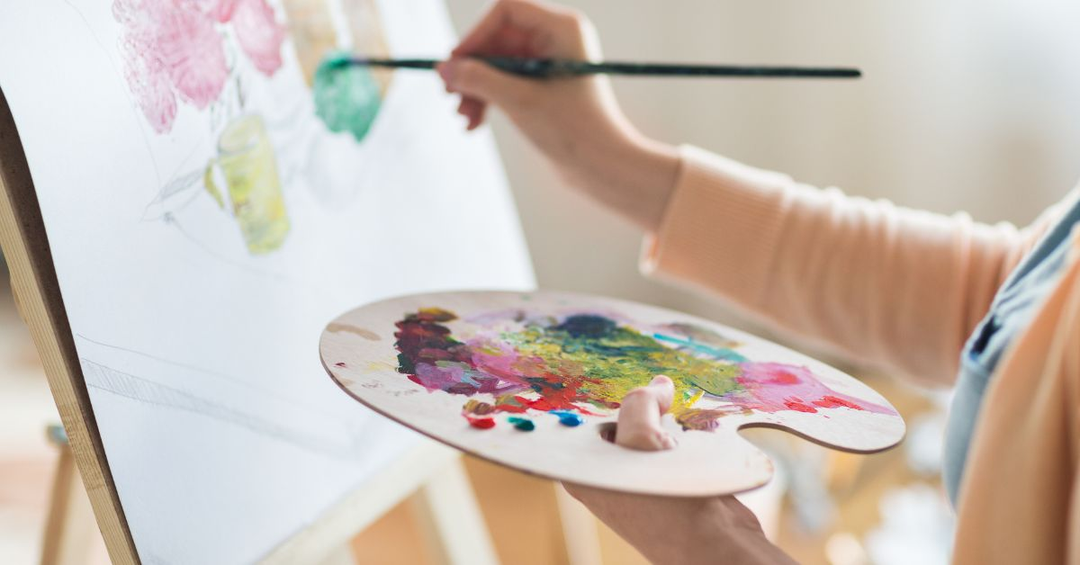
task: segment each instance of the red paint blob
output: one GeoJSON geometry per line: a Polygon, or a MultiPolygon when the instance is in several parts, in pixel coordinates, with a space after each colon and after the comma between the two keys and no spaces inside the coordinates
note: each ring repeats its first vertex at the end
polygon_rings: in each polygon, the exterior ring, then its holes
{"type": "Polygon", "coordinates": [[[814,407],[807,404],[798,398],[793,397],[785,400],[784,404],[788,409],[808,413],[816,413],[817,411],[814,407]]]}
{"type": "Polygon", "coordinates": [[[477,418],[467,417],[469,422],[470,426],[480,429],[490,429],[495,427],[496,423],[494,419],[486,417],[484,418],[477,418]]]}
{"type": "Polygon", "coordinates": [[[336,367],[345,368],[347,367],[346,363],[342,362],[339,362],[335,364],[336,367]]]}
{"type": "Polygon", "coordinates": [[[821,398],[813,402],[814,405],[825,408],[845,407],[857,410],[863,410],[863,408],[856,403],[831,395],[826,395],[821,398]]]}
{"type": "Polygon", "coordinates": [[[793,385],[800,384],[801,380],[795,375],[787,371],[777,371],[773,377],[768,381],[770,384],[787,385],[793,385]]]}

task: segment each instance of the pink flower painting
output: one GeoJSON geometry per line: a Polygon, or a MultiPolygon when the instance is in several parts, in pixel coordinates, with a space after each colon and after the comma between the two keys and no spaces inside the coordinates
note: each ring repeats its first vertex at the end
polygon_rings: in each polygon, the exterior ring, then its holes
{"type": "Polygon", "coordinates": [[[240,49],[256,69],[269,77],[282,66],[281,47],[287,33],[266,0],[114,0],[113,15],[123,27],[121,49],[126,62],[125,76],[140,108],[155,131],[164,134],[171,130],[178,108],[178,99],[201,110],[218,100],[231,73],[226,56],[225,29],[229,25],[240,49]]]}

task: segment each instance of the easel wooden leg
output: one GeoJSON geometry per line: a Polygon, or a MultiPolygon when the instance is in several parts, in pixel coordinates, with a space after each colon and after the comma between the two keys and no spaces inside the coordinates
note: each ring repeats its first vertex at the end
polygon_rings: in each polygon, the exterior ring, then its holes
{"type": "Polygon", "coordinates": [[[568,561],[569,565],[602,565],[602,558],[598,525],[595,517],[585,506],[575,499],[557,482],[554,486],[557,505],[565,542],[568,561]]]}
{"type": "Polygon", "coordinates": [[[428,542],[433,549],[432,554],[440,563],[448,565],[496,565],[498,561],[490,536],[461,459],[457,457],[443,469],[433,475],[411,500],[428,542]]]}
{"type": "Polygon", "coordinates": [[[87,563],[95,536],[99,535],[96,522],[70,447],[66,441],[57,442],[60,452],[51,497],[50,507],[45,530],[41,562],[42,565],[71,565],[87,563]]]}

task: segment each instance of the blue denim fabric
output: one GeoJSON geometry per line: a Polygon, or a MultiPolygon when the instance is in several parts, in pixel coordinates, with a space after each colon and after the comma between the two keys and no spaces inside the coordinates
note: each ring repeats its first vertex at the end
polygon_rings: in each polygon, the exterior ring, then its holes
{"type": "Polygon", "coordinates": [[[955,506],[970,443],[984,394],[995,373],[997,366],[1014,340],[1026,329],[1047,295],[1051,293],[1059,281],[1071,246],[1070,235],[1074,225],[1080,224],[1080,201],[1078,201],[1059,223],[1050,230],[1016,269],[997,293],[987,314],[967,342],[962,353],[961,365],[947,425],[943,466],[943,477],[948,496],[955,506]]]}

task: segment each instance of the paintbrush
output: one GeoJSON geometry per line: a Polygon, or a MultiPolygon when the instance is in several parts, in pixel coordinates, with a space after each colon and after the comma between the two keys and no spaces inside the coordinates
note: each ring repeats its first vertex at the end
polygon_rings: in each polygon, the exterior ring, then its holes
{"type": "MultiPolygon", "coordinates": [[[[486,63],[503,71],[530,78],[554,78],[598,74],[649,76],[773,78],[844,78],[851,79],[861,77],[861,70],[853,68],[820,67],[712,65],[617,62],[596,62],[542,58],[495,57],[476,57],[486,63]]],[[[363,66],[431,70],[444,61],[432,59],[394,59],[355,57],[347,55],[335,55],[323,62],[328,66],[363,66]]]]}

